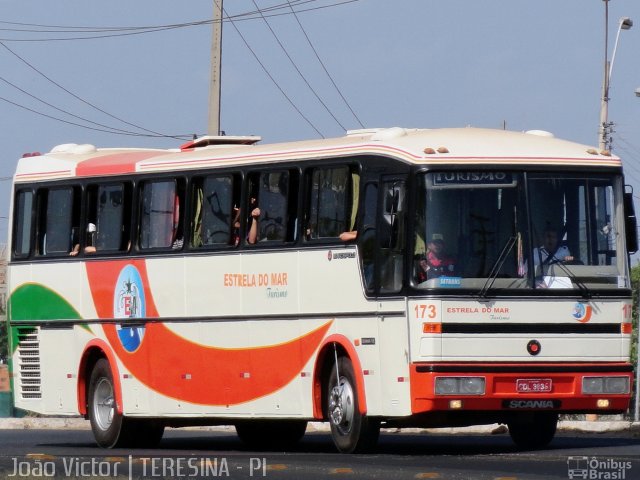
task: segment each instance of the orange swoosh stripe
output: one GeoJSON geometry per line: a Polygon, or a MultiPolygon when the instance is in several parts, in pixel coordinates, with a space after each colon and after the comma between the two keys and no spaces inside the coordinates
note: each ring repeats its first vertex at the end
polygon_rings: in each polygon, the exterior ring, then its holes
{"type": "MultiPolygon", "coordinates": [[[[137,379],[150,388],[168,397],[203,405],[234,405],[257,399],[275,392],[287,385],[299,374],[318,348],[333,322],[329,322],[299,337],[280,344],[236,349],[230,349],[200,345],[178,335],[162,323],[147,323],[142,344],[133,352],[126,351],[120,341],[115,324],[104,324],[103,329],[112,348],[124,365],[137,379]]],[[[144,260],[118,261],[105,262],[86,262],[86,268],[98,317],[112,320],[115,288],[119,274],[128,264],[136,267],[144,285],[147,317],[159,317],[149,286],[148,277],[144,260]]]]}

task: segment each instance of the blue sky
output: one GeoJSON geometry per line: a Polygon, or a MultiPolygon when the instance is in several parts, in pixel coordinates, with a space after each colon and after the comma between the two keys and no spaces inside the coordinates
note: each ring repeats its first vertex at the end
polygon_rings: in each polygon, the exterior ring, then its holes
{"type": "MultiPolygon", "coordinates": [[[[359,0],[337,6],[298,13],[299,19],[338,86],[365,127],[440,127],[473,126],[516,130],[543,129],[570,140],[597,146],[604,53],[604,2],[600,0],[359,0]]],[[[207,120],[211,26],[207,24],[152,33],[86,40],[52,40],[81,34],[17,32],[36,28],[0,22],[0,39],[5,46],[74,95],[132,124],[166,134],[205,133],[207,120]]],[[[299,77],[261,18],[234,22],[255,53],[300,111],[313,123],[315,130],[301,117],[269,79],[230,23],[224,23],[223,58],[222,129],[231,135],[256,134],[268,143],[319,137],[315,129],[328,137],[345,133],[299,77]]],[[[206,20],[212,18],[213,0],[109,0],[0,0],[0,18],[5,22],[73,27],[139,27],[206,20]]],[[[613,69],[609,118],[615,122],[614,152],[623,158],[629,182],[640,198],[640,100],[633,93],[640,85],[640,3],[636,0],[610,0],[610,45],[612,49],[619,18],[627,15],[637,22],[633,29],[622,32],[613,69]]],[[[0,140],[3,147],[0,178],[12,176],[17,159],[25,152],[45,152],[60,143],[91,143],[101,147],[176,147],[182,142],[175,139],[121,136],[62,123],[0,100],[0,140]]],[[[0,45],[0,97],[36,111],[75,123],[88,124],[36,101],[30,94],[73,114],[116,128],[139,131],[84,104],[38,74],[0,45]],[[21,92],[7,83],[15,84],[28,93],[21,92]]],[[[292,14],[268,18],[271,26],[299,68],[339,122],[348,129],[360,126],[332,87],[292,14]]],[[[252,0],[224,0],[229,16],[256,10],[252,0]]],[[[0,180],[0,217],[7,216],[11,182],[0,180]]],[[[300,10],[340,3],[346,0],[315,0],[295,7],[300,10]]],[[[287,2],[284,0],[255,0],[262,9],[287,2]]],[[[0,238],[6,237],[7,219],[0,218],[0,238]]]]}

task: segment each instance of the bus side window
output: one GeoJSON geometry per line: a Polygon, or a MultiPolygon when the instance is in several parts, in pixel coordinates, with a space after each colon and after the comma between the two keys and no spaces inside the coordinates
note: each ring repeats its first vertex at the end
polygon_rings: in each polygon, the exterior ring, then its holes
{"type": "Polygon", "coordinates": [[[131,185],[123,183],[92,186],[88,188],[88,207],[86,231],[84,253],[125,251],[129,248],[131,200],[131,185]]]}
{"type": "Polygon", "coordinates": [[[367,292],[372,293],[375,291],[375,276],[376,238],[376,223],[378,195],[378,187],[377,183],[367,183],[365,187],[363,207],[364,207],[362,224],[361,247],[361,251],[364,281],[367,292]]]}
{"type": "Polygon", "coordinates": [[[59,187],[61,188],[39,189],[37,206],[38,210],[38,255],[60,255],[72,253],[75,246],[79,245],[80,231],[80,189],[76,187],[59,187]]]}
{"type": "Polygon", "coordinates": [[[184,190],[182,181],[172,179],[164,180],[149,181],[142,184],[141,196],[142,202],[140,225],[140,248],[144,249],[155,248],[172,248],[177,250],[182,248],[183,232],[182,208],[184,204],[184,190]]]}
{"type": "Polygon", "coordinates": [[[317,168],[307,175],[308,194],[306,211],[305,240],[334,239],[339,237],[341,233],[354,230],[357,209],[359,178],[356,174],[351,174],[348,166],[328,168],[317,168]]]}
{"type": "Polygon", "coordinates": [[[254,221],[257,228],[257,235],[256,242],[271,242],[282,243],[294,240],[297,226],[296,218],[297,212],[297,171],[278,171],[276,172],[266,172],[259,174],[250,174],[249,178],[247,208],[247,243],[251,244],[253,239],[252,228],[254,221]],[[252,215],[256,208],[259,209],[259,216],[252,215]]]}
{"type": "Polygon", "coordinates": [[[15,202],[15,208],[13,234],[13,255],[18,258],[24,258],[29,256],[31,252],[33,213],[33,207],[34,193],[29,190],[17,191],[15,202]]]}
{"type": "Polygon", "coordinates": [[[384,195],[382,216],[378,230],[380,236],[379,240],[381,253],[380,258],[381,262],[380,269],[380,290],[384,293],[398,293],[402,288],[405,242],[404,235],[406,220],[406,210],[405,203],[406,193],[404,180],[386,181],[383,186],[384,195]]]}
{"type": "Polygon", "coordinates": [[[210,246],[224,246],[235,243],[235,218],[239,202],[239,179],[232,175],[213,175],[200,179],[196,179],[192,192],[193,204],[193,213],[191,225],[192,231],[192,246],[196,248],[210,246]]]}

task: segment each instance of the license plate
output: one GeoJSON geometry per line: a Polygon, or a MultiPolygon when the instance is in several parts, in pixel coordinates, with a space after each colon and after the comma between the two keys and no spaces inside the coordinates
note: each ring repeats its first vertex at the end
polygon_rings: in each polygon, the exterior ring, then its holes
{"type": "Polygon", "coordinates": [[[552,391],[552,379],[517,379],[516,384],[516,389],[518,393],[548,393],[552,391]]]}

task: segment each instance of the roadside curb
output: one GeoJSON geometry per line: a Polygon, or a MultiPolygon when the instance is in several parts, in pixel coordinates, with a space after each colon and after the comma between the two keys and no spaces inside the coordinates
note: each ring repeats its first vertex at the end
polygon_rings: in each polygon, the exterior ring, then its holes
{"type": "MultiPolygon", "coordinates": [[[[90,425],[88,421],[79,417],[27,417],[23,418],[0,418],[0,430],[59,430],[63,429],[82,430],[90,430],[90,425]]],[[[640,422],[622,421],[561,421],[558,425],[558,430],[564,432],[604,433],[611,432],[623,432],[627,431],[640,435],[640,422]]],[[[507,428],[497,424],[464,427],[446,428],[420,428],[382,429],[386,433],[418,433],[441,434],[503,434],[508,432],[507,428]]],[[[220,431],[225,432],[236,432],[233,426],[211,426],[209,427],[185,427],[191,430],[220,431]]],[[[329,432],[329,427],[326,422],[310,422],[306,432],[329,432]]]]}

